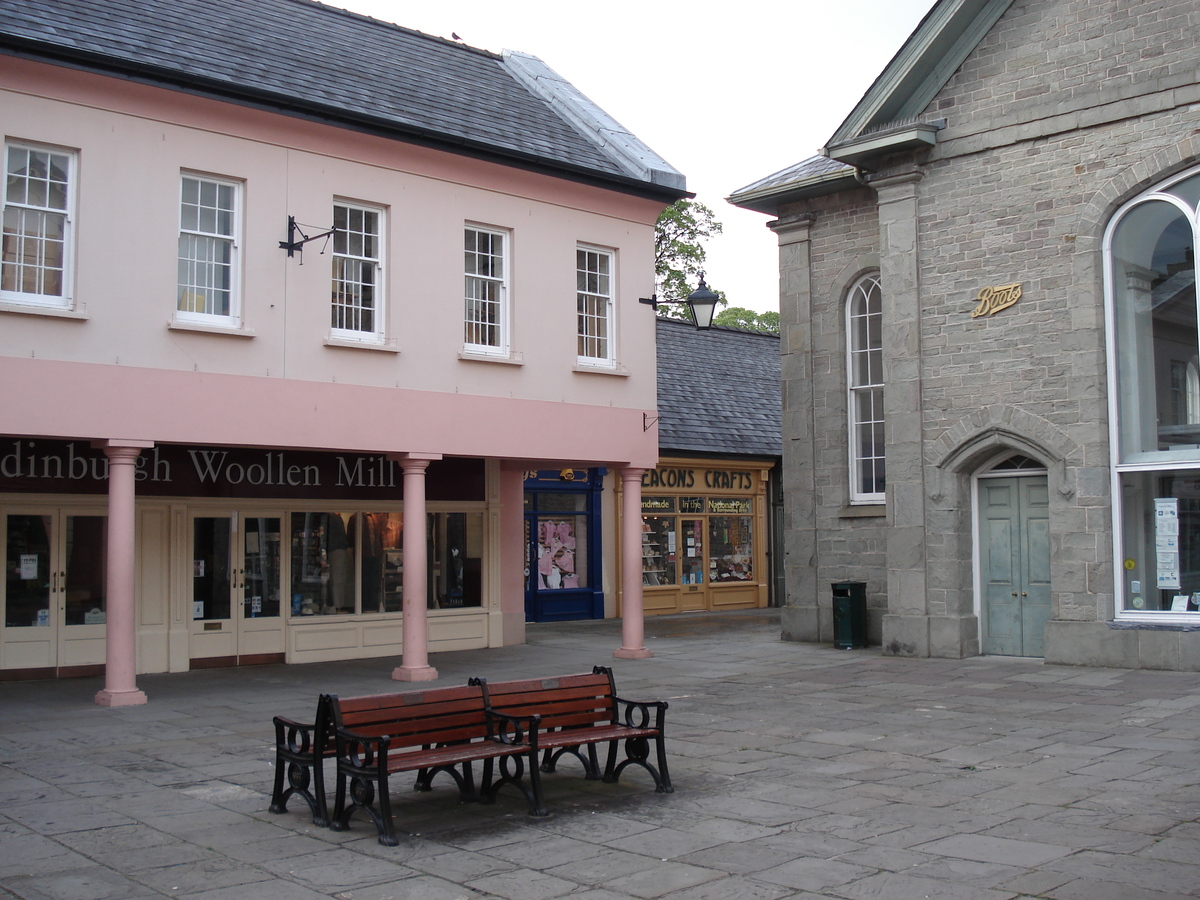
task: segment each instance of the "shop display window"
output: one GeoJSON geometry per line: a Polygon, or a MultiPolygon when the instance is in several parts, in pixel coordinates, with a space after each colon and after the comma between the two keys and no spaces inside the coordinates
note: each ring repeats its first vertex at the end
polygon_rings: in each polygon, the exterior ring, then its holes
{"type": "Polygon", "coordinates": [[[291,606],[293,615],[347,614],[356,612],[354,565],[356,533],[352,523],[354,514],[312,512],[291,514],[291,606]]]}
{"type": "Polygon", "coordinates": [[[1127,473],[1121,475],[1124,557],[1122,563],[1126,613],[1200,613],[1200,469],[1127,473]]]}
{"type": "MultiPolygon", "coordinates": [[[[369,614],[402,612],[403,602],[403,518],[401,513],[292,513],[291,603],[293,616],[369,614]]],[[[448,609],[482,606],[482,571],[484,520],[482,513],[439,512],[427,514],[427,608],[448,609]]]]}
{"type": "Polygon", "coordinates": [[[362,537],[361,541],[362,553],[360,564],[361,576],[362,611],[366,613],[379,612],[399,612],[402,607],[402,516],[399,512],[387,513],[365,513],[356,518],[356,528],[361,521],[362,537]]]}
{"type": "Polygon", "coordinates": [[[709,521],[709,581],[715,583],[753,581],[753,565],[752,516],[740,516],[710,516],[709,521]]]}
{"type": "Polygon", "coordinates": [[[676,569],[677,537],[675,517],[644,516],[642,528],[642,558],[643,584],[649,586],[672,585],[676,583],[676,569]]]}
{"type": "Polygon", "coordinates": [[[538,588],[543,590],[574,589],[588,586],[587,559],[587,520],[585,516],[543,515],[538,516],[536,540],[537,563],[535,568],[538,588]]]}
{"type": "Polygon", "coordinates": [[[482,513],[439,512],[428,515],[430,534],[429,546],[431,554],[429,608],[448,609],[482,606],[482,562],[484,547],[484,518],[482,513]]]}

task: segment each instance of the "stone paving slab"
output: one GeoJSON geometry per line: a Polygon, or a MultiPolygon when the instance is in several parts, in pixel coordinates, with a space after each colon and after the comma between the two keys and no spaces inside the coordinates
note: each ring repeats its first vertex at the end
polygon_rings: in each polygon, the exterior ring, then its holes
{"type": "Polygon", "coordinates": [[[315,827],[302,803],[280,816],[266,812],[273,771],[273,714],[311,718],[318,693],[358,694],[421,689],[389,680],[396,658],[141,676],[149,704],[109,710],[93,705],[99,679],[6,684],[0,711],[0,900],[136,900],[171,897],[199,900],[748,900],[1161,900],[1200,896],[1200,674],[1054,667],[1029,659],[911,660],[780,641],[777,611],[652,617],[645,625],[651,660],[613,660],[621,624],[611,621],[529,626],[527,645],[432,655],[442,683],[550,676],[611,664],[622,696],[668,700],[668,754],[675,794],[656,795],[645,773],[630,770],[616,786],[584,781],[569,761],[545,779],[549,818],[529,818],[519,792],[503,790],[494,805],[460,804],[452,782],[434,779],[434,791],[416,795],[406,781],[392,790],[399,847],[381,847],[369,822],[356,818],[345,833],[315,827]]]}

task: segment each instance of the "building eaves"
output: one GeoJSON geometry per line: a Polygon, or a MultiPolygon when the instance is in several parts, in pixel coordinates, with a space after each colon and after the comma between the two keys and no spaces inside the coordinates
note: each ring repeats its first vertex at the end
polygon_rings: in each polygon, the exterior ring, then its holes
{"type": "Polygon", "coordinates": [[[901,149],[896,142],[911,141],[913,135],[895,126],[916,120],[1011,4],[1013,0],[938,0],[822,149],[822,155],[858,165],[869,157],[901,149]],[[861,140],[871,132],[895,135],[894,141],[877,140],[866,154],[861,140]]]}
{"type": "Polygon", "coordinates": [[[853,166],[821,156],[810,158],[737,190],[726,198],[727,202],[739,207],[775,215],[783,204],[839,191],[854,186],[856,179],[856,170],[853,166]]]}
{"type": "Polygon", "coordinates": [[[654,180],[607,148],[552,106],[549,99],[516,77],[502,56],[308,0],[173,0],[170,4],[135,0],[8,0],[0,6],[0,51],[180,90],[509,164],[669,201],[685,195],[682,175],[654,180]]]}

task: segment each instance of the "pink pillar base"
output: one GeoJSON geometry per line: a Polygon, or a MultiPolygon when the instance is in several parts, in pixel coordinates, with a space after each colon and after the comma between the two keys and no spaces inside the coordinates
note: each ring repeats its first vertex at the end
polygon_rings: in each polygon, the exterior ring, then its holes
{"type": "Polygon", "coordinates": [[[94,702],[98,705],[106,707],[118,707],[143,705],[148,702],[147,696],[142,690],[122,691],[115,691],[104,689],[95,694],[94,702]]]}
{"type": "Polygon", "coordinates": [[[438,673],[436,669],[430,666],[417,666],[409,667],[401,665],[395,668],[392,673],[392,680],[416,682],[429,681],[438,679],[438,673]]]}
{"type": "Polygon", "coordinates": [[[631,649],[619,648],[613,652],[613,658],[628,659],[638,659],[653,658],[653,653],[648,649],[643,648],[639,649],[631,649]]]}

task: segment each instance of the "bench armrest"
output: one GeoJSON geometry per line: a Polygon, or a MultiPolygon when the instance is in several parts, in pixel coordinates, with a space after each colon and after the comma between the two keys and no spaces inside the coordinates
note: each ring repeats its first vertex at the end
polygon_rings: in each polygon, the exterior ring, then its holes
{"type": "Polygon", "coordinates": [[[639,728],[652,727],[662,730],[665,723],[665,713],[670,705],[664,701],[634,701],[614,696],[620,722],[626,726],[639,728]],[[655,711],[651,725],[651,710],[655,711]]]}
{"type": "Polygon", "coordinates": [[[536,749],[538,728],[541,720],[541,715],[515,716],[501,713],[488,706],[485,710],[487,725],[487,740],[510,745],[528,743],[536,749]]]}
{"type": "Polygon", "coordinates": [[[296,755],[307,755],[313,752],[316,728],[316,723],[301,723],[282,716],[274,716],[273,721],[276,734],[276,746],[278,750],[284,750],[296,755]]]}

